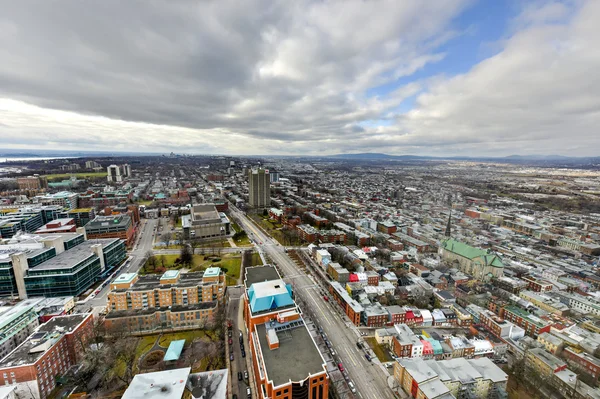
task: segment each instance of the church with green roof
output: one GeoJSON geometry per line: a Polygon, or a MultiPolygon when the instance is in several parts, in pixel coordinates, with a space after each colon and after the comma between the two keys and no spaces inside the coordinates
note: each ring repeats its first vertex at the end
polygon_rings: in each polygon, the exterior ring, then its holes
{"type": "Polygon", "coordinates": [[[441,242],[439,252],[443,260],[456,264],[457,268],[463,272],[470,275],[479,280],[484,281],[488,281],[493,277],[499,277],[503,276],[503,270],[504,266],[501,258],[496,254],[488,250],[480,249],[452,239],[448,239],[441,242]]]}

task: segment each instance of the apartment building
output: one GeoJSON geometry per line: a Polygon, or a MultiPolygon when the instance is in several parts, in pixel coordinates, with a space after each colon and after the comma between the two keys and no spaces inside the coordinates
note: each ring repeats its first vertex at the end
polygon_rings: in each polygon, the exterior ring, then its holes
{"type": "Polygon", "coordinates": [[[537,279],[532,276],[526,276],[521,279],[528,284],[527,289],[536,292],[548,292],[552,290],[554,286],[551,282],[541,279],[537,279]]]}
{"type": "Polygon", "coordinates": [[[505,319],[524,329],[527,335],[528,335],[536,339],[539,334],[546,332],[550,332],[551,323],[527,312],[519,307],[512,305],[506,305],[501,311],[501,316],[505,319]]]}
{"type": "Polygon", "coordinates": [[[202,272],[194,272],[182,273],[177,270],[169,270],[161,275],[146,275],[140,276],[136,273],[124,273],[117,277],[111,284],[111,289],[107,298],[107,307],[108,311],[114,311],[149,308],[159,308],[177,305],[184,306],[201,302],[223,301],[225,291],[225,276],[219,267],[211,267],[202,272]]]}
{"type": "Polygon", "coordinates": [[[541,309],[546,311],[560,316],[569,311],[569,306],[561,302],[557,299],[546,294],[538,293],[532,291],[526,290],[519,293],[519,296],[523,299],[530,302],[534,305],[541,309]]]}
{"type": "Polygon", "coordinates": [[[212,321],[218,309],[218,304],[223,300],[225,292],[225,276],[219,267],[207,268],[204,272],[185,273],[175,270],[170,270],[161,275],[151,275],[139,276],[135,273],[125,273],[120,275],[111,284],[111,290],[107,297],[107,314],[105,322],[108,329],[123,328],[133,333],[141,333],[158,330],[179,330],[199,328],[212,321]]]}
{"type": "Polygon", "coordinates": [[[253,169],[248,172],[249,199],[248,204],[251,209],[264,209],[270,207],[270,181],[269,170],[259,168],[257,169],[253,169]]]}
{"type": "Polygon", "coordinates": [[[341,286],[341,284],[335,281],[331,281],[329,284],[329,291],[333,299],[336,301],[353,323],[354,325],[359,326],[361,323],[362,318],[362,314],[364,310],[363,306],[361,305],[349,295],[348,291],[341,286]]]}
{"type": "Polygon", "coordinates": [[[394,377],[405,392],[415,398],[424,399],[444,399],[468,397],[473,398],[487,398],[501,396],[506,393],[506,385],[509,377],[488,358],[483,357],[476,359],[469,359],[460,358],[445,360],[399,359],[394,365],[394,377]]]}

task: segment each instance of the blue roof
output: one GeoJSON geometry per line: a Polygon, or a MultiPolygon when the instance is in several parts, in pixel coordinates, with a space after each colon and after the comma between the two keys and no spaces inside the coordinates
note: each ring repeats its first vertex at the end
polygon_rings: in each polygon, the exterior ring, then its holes
{"type": "MultiPolygon", "coordinates": [[[[255,313],[294,305],[294,302],[292,298],[292,288],[291,284],[286,284],[284,289],[277,290],[272,294],[262,295],[258,293],[255,287],[265,283],[254,283],[248,291],[249,299],[252,312],[255,313]]],[[[269,293],[273,291],[270,289],[269,293]]],[[[262,291],[259,287],[259,291],[262,291]]]]}
{"type": "Polygon", "coordinates": [[[178,360],[180,356],[185,343],[185,339],[181,340],[177,340],[171,342],[165,355],[163,360],[165,361],[169,361],[178,360]]]}

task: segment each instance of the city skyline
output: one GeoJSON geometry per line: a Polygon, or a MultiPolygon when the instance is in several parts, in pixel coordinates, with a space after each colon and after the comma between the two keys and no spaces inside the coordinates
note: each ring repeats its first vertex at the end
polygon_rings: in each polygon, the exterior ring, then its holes
{"type": "Polygon", "coordinates": [[[252,155],[326,155],[373,152],[394,155],[503,157],[513,155],[595,156],[600,139],[594,128],[600,121],[600,81],[594,78],[600,62],[594,40],[600,32],[595,22],[600,15],[600,3],[592,1],[489,2],[462,0],[403,2],[302,2],[290,3],[256,1],[240,3],[226,1],[192,4],[92,2],[62,5],[38,4],[34,14],[27,4],[11,4],[0,17],[0,25],[6,33],[0,40],[0,147],[25,152],[41,148],[49,150],[252,155]]]}

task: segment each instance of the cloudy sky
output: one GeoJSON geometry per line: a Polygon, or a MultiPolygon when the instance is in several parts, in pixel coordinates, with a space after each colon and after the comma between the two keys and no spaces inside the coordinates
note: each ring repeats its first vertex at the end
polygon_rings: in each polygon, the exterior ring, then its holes
{"type": "Polygon", "coordinates": [[[127,0],[29,1],[0,0],[0,149],[100,150],[221,154],[268,154],[315,155],[361,152],[431,155],[489,155],[534,154],[599,155],[600,144],[600,1],[440,0],[317,0],[219,0],[189,1],[127,0]]]}

